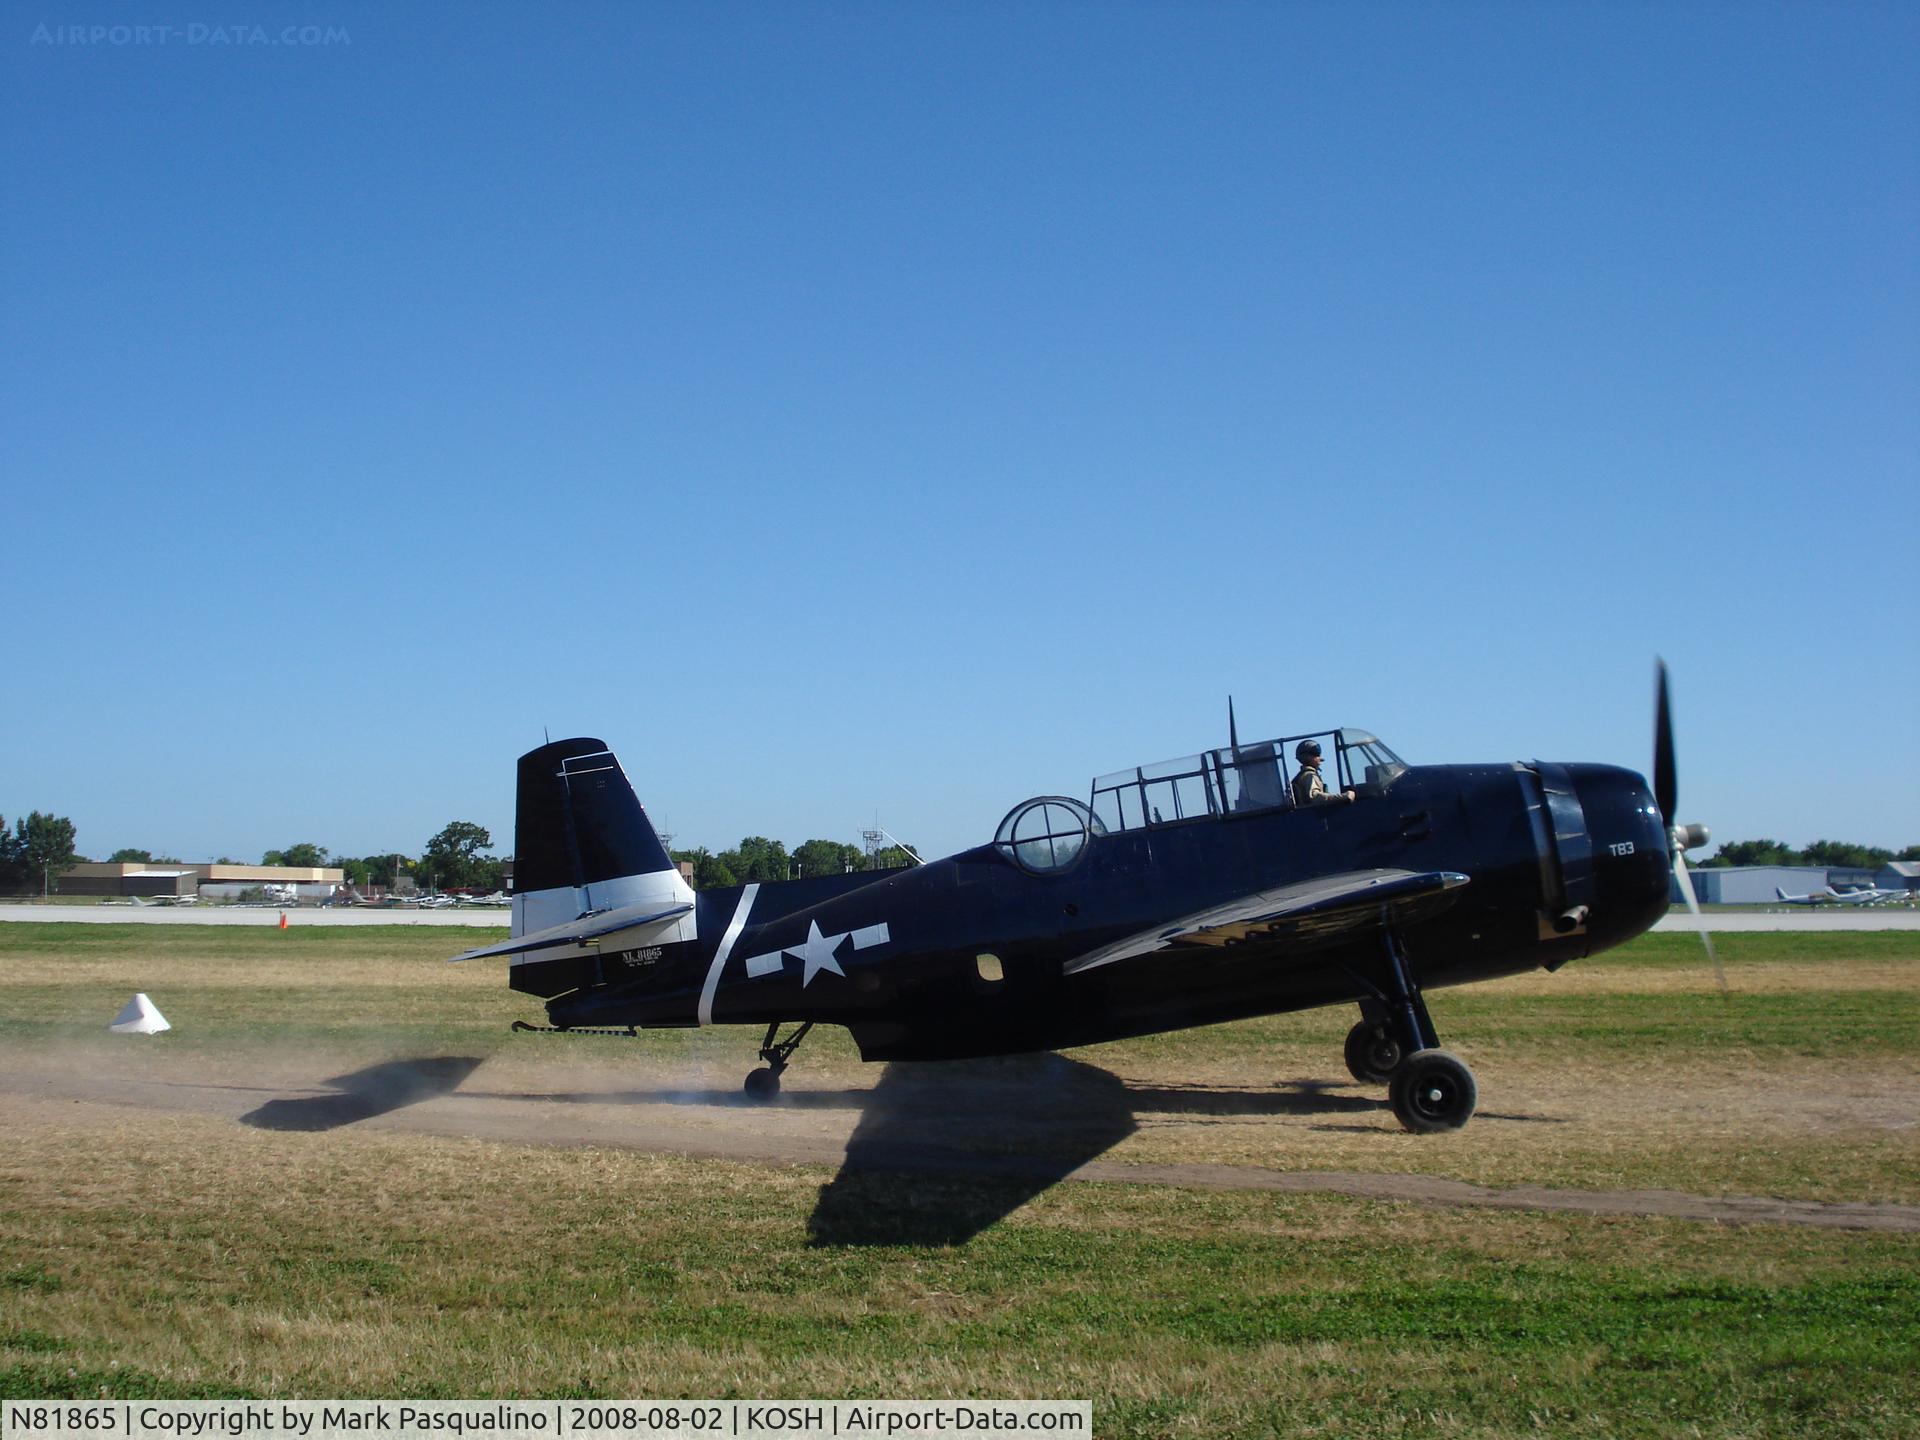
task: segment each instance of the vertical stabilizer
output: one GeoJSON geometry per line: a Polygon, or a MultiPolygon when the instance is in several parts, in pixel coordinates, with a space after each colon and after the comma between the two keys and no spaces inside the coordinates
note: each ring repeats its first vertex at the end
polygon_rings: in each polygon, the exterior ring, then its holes
{"type": "Polygon", "coordinates": [[[668,855],[616,757],[600,739],[580,737],[547,744],[521,757],[518,769],[512,933],[515,937],[575,919],[586,913],[656,900],[667,904],[691,900],[692,893],[668,855]]]}

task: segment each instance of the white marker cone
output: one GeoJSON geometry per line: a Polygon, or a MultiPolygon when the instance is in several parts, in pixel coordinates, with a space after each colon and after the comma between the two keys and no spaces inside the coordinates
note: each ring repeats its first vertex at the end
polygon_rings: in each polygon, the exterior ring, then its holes
{"type": "Polygon", "coordinates": [[[151,1034],[171,1029],[170,1024],[152,1003],[145,993],[137,993],[109,1026],[110,1032],[126,1034],[151,1034]]]}

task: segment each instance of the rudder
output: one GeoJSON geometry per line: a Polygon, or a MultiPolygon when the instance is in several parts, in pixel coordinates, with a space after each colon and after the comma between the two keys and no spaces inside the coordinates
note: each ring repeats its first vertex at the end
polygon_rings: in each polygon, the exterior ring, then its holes
{"type": "Polygon", "coordinates": [[[582,913],[630,903],[656,895],[677,897],[690,894],[614,754],[600,738],[579,737],[546,744],[519,758],[516,807],[514,936],[572,919],[582,913]]]}

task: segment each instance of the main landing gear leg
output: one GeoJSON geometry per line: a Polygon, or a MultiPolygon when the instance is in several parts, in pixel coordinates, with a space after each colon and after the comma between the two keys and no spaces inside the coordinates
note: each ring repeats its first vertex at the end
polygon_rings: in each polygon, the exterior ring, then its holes
{"type": "Polygon", "coordinates": [[[780,1024],[776,1021],[770,1025],[759,1052],[760,1058],[768,1064],[749,1073],[744,1082],[744,1092],[750,1100],[763,1103],[771,1101],[779,1092],[781,1075],[788,1066],[791,1056],[812,1027],[813,1021],[805,1022],[787,1039],[776,1043],[780,1024]]]}
{"type": "Polygon", "coordinates": [[[1457,1057],[1441,1049],[1413,971],[1390,931],[1382,938],[1389,989],[1362,1003],[1362,1021],[1349,1034],[1346,1053],[1349,1069],[1358,1079],[1388,1079],[1390,1102],[1404,1127],[1417,1134],[1461,1128],[1471,1116],[1477,1103],[1477,1086],[1471,1070],[1457,1057]]]}
{"type": "Polygon", "coordinates": [[[1395,1035],[1408,1055],[1424,1049],[1438,1049],[1438,1041],[1422,994],[1396,938],[1389,930],[1382,936],[1389,980],[1388,1015],[1395,1035]]]}

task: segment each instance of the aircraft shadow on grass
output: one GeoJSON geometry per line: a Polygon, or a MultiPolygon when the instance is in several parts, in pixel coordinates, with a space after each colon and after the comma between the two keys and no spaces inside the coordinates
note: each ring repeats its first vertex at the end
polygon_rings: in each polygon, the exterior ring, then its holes
{"type": "Polygon", "coordinates": [[[822,1188],[808,1224],[809,1242],[816,1246],[894,1245],[943,1246],[963,1244],[1119,1143],[1137,1129],[1134,1098],[1119,1078],[1100,1068],[1053,1053],[983,1061],[887,1065],[875,1086],[860,1098],[860,1115],[838,1174],[822,1188]]]}
{"type": "MultiPolygon", "coordinates": [[[[1356,1119],[1388,1109],[1385,1098],[1306,1077],[1268,1087],[1216,1088],[1195,1084],[1129,1085],[1106,1070],[1053,1053],[980,1061],[888,1065],[871,1091],[828,1093],[820,1103],[857,1103],[862,1111],[839,1172],[822,1190],[809,1221],[809,1242],[816,1246],[888,1245],[941,1246],[962,1245],[1136,1132],[1141,1115],[1324,1117],[1316,1130],[1338,1116],[1356,1119]]],[[[1508,1115],[1491,1118],[1554,1124],[1547,1116],[1508,1115]]]]}
{"type": "Polygon", "coordinates": [[[481,1057],[447,1056],[388,1061],[322,1081],[333,1093],[270,1100],[240,1118],[241,1123],[258,1128],[280,1131],[323,1131],[350,1125],[449,1093],[458,1088],[481,1062],[481,1057]]]}
{"type": "MultiPolygon", "coordinates": [[[[1378,1113],[1386,1101],[1311,1077],[1285,1081],[1274,1087],[1218,1088],[1197,1084],[1130,1085],[1105,1069],[1051,1052],[974,1061],[890,1063],[872,1088],[785,1091],[776,1109],[857,1109],[860,1113],[837,1175],[822,1187],[807,1230],[815,1246],[887,1245],[946,1246],[964,1244],[1136,1132],[1141,1115],[1320,1117],[1317,1129],[1367,1129],[1327,1122],[1378,1113]]],[[[445,1056],[388,1061],[325,1080],[329,1093],[271,1099],[240,1118],[243,1124],[278,1131],[324,1131],[347,1126],[455,1092],[482,1062],[481,1057],[445,1056]]],[[[749,1103],[733,1090],[664,1088],[529,1096],[474,1094],[474,1099],[539,1099],[545,1103],[605,1105],[658,1104],[739,1107],[749,1103]]]]}
{"type": "MultiPolygon", "coordinates": [[[[890,1063],[872,1088],[783,1091],[775,1109],[860,1111],[840,1171],[822,1190],[808,1225],[813,1245],[962,1245],[1134,1133],[1142,1115],[1262,1116],[1361,1116],[1380,1112],[1386,1102],[1311,1078],[1282,1082],[1276,1087],[1217,1088],[1196,1084],[1129,1085],[1105,1069],[1051,1052],[971,1061],[890,1063]]],[[[736,1090],[661,1088],[553,1095],[548,1101],[589,1104],[663,1104],[736,1107],[748,1104],[736,1090]]]]}
{"type": "MultiPolygon", "coordinates": [[[[887,1107],[912,1106],[919,1118],[952,1119],[956,1108],[970,1112],[997,1105],[996,1120],[1027,1124],[1050,1118],[1070,1125],[1078,1123],[1074,1111],[1055,1115],[1057,1106],[1075,1098],[1084,1108],[1100,1097],[1115,1099],[1129,1114],[1202,1114],[1218,1116],[1368,1114],[1388,1108],[1384,1098],[1347,1093],[1348,1084],[1308,1078],[1276,1082],[1280,1087],[1217,1088],[1182,1084],[1156,1085],[1129,1084],[1098,1067],[1050,1053],[970,1061],[895,1062],[886,1066],[876,1087],[782,1090],[772,1110],[872,1110],[877,1098],[887,1107]]],[[[740,1109],[760,1109],[736,1089],[674,1087],[532,1095],[468,1091],[475,1098],[587,1105],[663,1104],[740,1109]]]]}
{"type": "Polygon", "coordinates": [[[1385,1100],[1306,1077],[1269,1087],[1217,1088],[1199,1084],[1129,1085],[1104,1069],[1054,1053],[975,1062],[889,1065],[872,1091],[859,1092],[862,1112],[839,1173],[822,1190],[809,1222],[810,1243],[817,1245],[961,1245],[1135,1133],[1142,1115],[1359,1117],[1384,1110],[1385,1100]]]}

